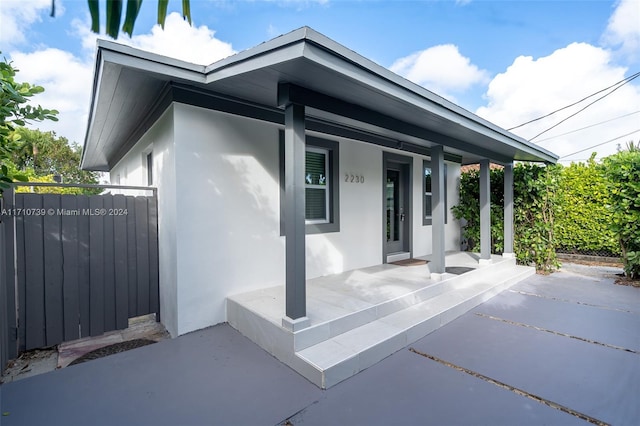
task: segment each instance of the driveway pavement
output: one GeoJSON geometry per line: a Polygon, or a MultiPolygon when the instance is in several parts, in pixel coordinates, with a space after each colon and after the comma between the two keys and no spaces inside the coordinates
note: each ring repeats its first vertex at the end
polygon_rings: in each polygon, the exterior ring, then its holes
{"type": "Polygon", "coordinates": [[[451,323],[361,373],[323,392],[224,324],[174,339],[5,385],[0,388],[0,425],[278,425],[288,421],[294,425],[397,425],[420,424],[448,425],[583,424],[599,422],[620,425],[640,425],[640,289],[613,285],[613,279],[600,276],[593,271],[567,268],[567,272],[532,277],[504,292],[451,323]]]}

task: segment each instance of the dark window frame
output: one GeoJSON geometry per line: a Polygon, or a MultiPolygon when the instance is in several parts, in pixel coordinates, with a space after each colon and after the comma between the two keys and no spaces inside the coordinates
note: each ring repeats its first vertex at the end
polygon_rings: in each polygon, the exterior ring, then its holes
{"type": "MultiPolygon", "coordinates": [[[[313,147],[323,149],[328,152],[329,170],[328,177],[329,183],[328,187],[329,195],[329,215],[328,222],[324,223],[305,223],[306,235],[313,234],[331,233],[340,231],[340,209],[339,202],[340,198],[339,193],[340,184],[339,179],[339,144],[337,141],[306,135],[305,139],[307,147],[313,147]]],[[[284,130],[279,130],[279,169],[280,191],[280,235],[284,236],[284,225],[285,221],[284,214],[285,182],[284,159],[284,130]]]]}
{"type": "Polygon", "coordinates": [[[151,152],[146,153],[145,157],[146,165],[147,182],[147,186],[153,186],[153,151],[149,151],[151,152]]]}

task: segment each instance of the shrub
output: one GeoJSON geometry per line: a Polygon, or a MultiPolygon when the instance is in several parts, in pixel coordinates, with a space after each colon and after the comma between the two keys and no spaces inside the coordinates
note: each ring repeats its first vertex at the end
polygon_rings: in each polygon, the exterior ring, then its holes
{"type": "MultiPolygon", "coordinates": [[[[548,272],[559,267],[555,253],[553,226],[556,206],[559,166],[551,166],[547,167],[528,164],[519,164],[514,169],[514,250],[519,263],[534,264],[539,271],[548,272]]],[[[460,203],[451,209],[457,219],[463,219],[467,222],[463,228],[463,237],[469,241],[471,249],[480,242],[479,197],[479,171],[472,170],[461,175],[460,192],[460,203]]],[[[493,168],[490,173],[491,197],[491,240],[492,253],[501,254],[504,246],[503,235],[504,216],[503,205],[504,171],[500,168],[493,168]]]]}
{"type": "Polygon", "coordinates": [[[539,272],[549,273],[558,268],[559,264],[555,251],[555,236],[554,231],[555,211],[557,207],[557,195],[560,177],[561,166],[550,165],[544,166],[529,164],[518,164],[514,169],[514,250],[518,262],[524,264],[534,264],[539,272]]]}
{"type": "Polygon", "coordinates": [[[603,166],[594,161],[595,154],[587,163],[573,163],[561,170],[558,192],[558,207],[556,212],[555,229],[556,248],[567,252],[588,253],[594,252],[615,255],[620,255],[620,247],[617,237],[609,225],[612,219],[612,213],[608,206],[611,202],[611,198],[603,172],[603,166]]]}
{"type": "Polygon", "coordinates": [[[608,157],[603,160],[604,173],[610,193],[611,201],[609,206],[612,216],[610,227],[617,237],[619,242],[626,275],[631,278],[640,278],[640,150],[631,144],[629,149],[608,157]]]}

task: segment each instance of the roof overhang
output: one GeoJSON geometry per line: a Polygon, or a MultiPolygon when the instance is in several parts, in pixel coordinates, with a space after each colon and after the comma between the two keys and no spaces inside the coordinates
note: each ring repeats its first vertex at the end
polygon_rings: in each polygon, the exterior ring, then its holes
{"type": "Polygon", "coordinates": [[[381,139],[401,149],[405,144],[427,150],[434,145],[443,145],[446,152],[459,158],[462,163],[474,163],[486,158],[498,163],[507,163],[515,160],[554,163],[559,159],[556,155],[497,126],[374,63],[311,29],[305,27],[224,59],[208,66],[199,66],[99,39],[89,120],[83,153],[82,168],[106,171],[113,167],[130,147],[173,101],[190,103],[190,96],[176,96],[176,90],[185,91],[264,111],[264,119],[280,122],[283,84],[292,89],[290,101],[304,104],[310,121],[381,139]]]}

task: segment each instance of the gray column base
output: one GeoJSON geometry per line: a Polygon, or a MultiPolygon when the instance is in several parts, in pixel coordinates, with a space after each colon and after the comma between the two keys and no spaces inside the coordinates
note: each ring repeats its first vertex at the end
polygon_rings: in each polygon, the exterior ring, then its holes
{"type": "Polygon", "coordinates": [[[491,259],[479,259],[479,265],[488,265],[493,263],[493,260],[491,259]]]}
{"type": "Polygon", "coordinates": [[[515,253],[503,253],[502,256],[504,258],[512,259],[516,257],[515,253]]]}
{"type": "Polygon", "coordinates": [[[282,318],[282,327],[292,332],[294,332],[310,327],[310,321],[308,317],[301,317],[297,319],[292,319],[286,316],[282,318]]]}

